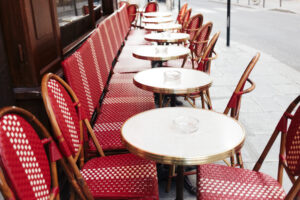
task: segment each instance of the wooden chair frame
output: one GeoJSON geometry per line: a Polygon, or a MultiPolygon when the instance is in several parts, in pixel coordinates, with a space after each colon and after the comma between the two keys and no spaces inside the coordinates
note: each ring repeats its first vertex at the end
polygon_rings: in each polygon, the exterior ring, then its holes
{"type": "MultiPolygon", "coordinates": [[[[295,177],[289,169],[287,164],[285,160],[281,158],[285,155],[285,148],[284,148],[286,140],[286,134],[287,134],[286,130],[281,130],[277,126],[263,151],[255,165],[253,169],[253,171],[259,171],[267,155],[274,143],[276,139],[279,135],[281,136],[280,149],[280,157],[278,167],[277,181],[282,185],[283,174],[283,170],[285,170],[289,178],[293,184],[292,188],[289,191],[285,199],[288,200],[294,199],[300,189],[300,177],[295,178],[295,177]]],[[[282,120],[286,120],[291,119],[292,113],[292,112],[297,109],[294,108],[299,107],[300,98],[300,94],[298,97],[296,97],[294,101],[289,105],[281,119],[282,120]]]]}
{"type": "MultiPolygon", "coordinates": [[[[220,33],[221,32],[217,32],[212,38],[205,50],[203,54],[202,58],[198,63],[198,65],[201,61],[203,65],[206,61],[207,62],[206,65],[208,66],[206,71],[203,71],[209,74],[210,74],[211,61],[217,58],[218,57],[217,53],[213,50],[216,43],[219,37],[220,33]],[[213,54],[216,56],[212,57],[212,55],[213,54]]],[[[202,102],[202,108],[205,108],[205,102],[209,109],[212,109],[212,106],[210,98],[209,90],[207,90],[196,94],[191,94],[185,95],[185,100],[189,102],[193,107],[196,107],[195,100],[195,99],[200,97],[202,102]]]]}
{"type": "MultiPolygon", "coordinates": [[[[84,161],[84,154],[83,150],[85,150],[81,144],[78,153],[73,157],[72,155],[68,156],[65,156],[69,164],[64,166],[62,166],[70,182],[81,199],[94,199],[85,181],[81,174],[79,169],[83,167],[84,161]],[[79,162],[79,168],[78,168],[77,164],[75,163],[79,162]]],[[[53,128],[54,134],[58,141],[58,143],[64,143],[64,138],[58,124],[48,95],[48,91],[47,84],[50,79],[53,79],[59,82],[66,90],[69,94],[75,105],[77,105],[78,111],[80,108],[80,102],[71,88],[66,82],[56,75],[49,73],[44,76],[42,80],[42,95],[46,110],[50,121],[53,128]]],[[[100,156],[105,156],[105,155],[99,143],[87,118],[79,119],[80,133],[80,140],[83,141],[83,122],[87,128],[89,134],[92,138],[92,139],[100,156]]]]}
{"type": "MultiPolygon", "coordinates": [[[[45,139],[49,139],[51,143],[52,142],[52,138],[47,130],[37,118],[31,113],[23,109],[18,107],[13,106],[11,107],[5,107],[0,110],[0,118],[7,114],[16,114],[24,118],[34,129],[38,134],[39,137],[45,139]]],[[[13,193],[5,179],[5,177],[1,169],[0,172],[0,190],[3,195],[5,199],[14,199],[15,197],[13,193]]],[[[59,187],[58,181],[56,161],[53,161],[49,160],[50,165],[51,179],[52,188],[59,187]]],[[[59,200],[60,196],[58,191],[55,195],[51,189],[49,199],[52,200],[54,199],[59,200]]]]}
{"type": "MultiPolygon", "coordinates": [[[[185,32],[189,34],[197,32],[201,27],[203,23],[203,15],[199,13],[200,14],[197,14],[191,17],[187,23],[187,26],[182,30],[185,32]],[[200,20],[200,24],[199,22],[200,26],[198,28],[194,29],[190,29],[186,28],[197,18],[201,19],[200,20]]],[[[191,38],[190,42],[192,42],[195,37],[196,33],[193,38],[191,38]]]]}
{"type": "Polygon", "coordinates": [[[186,26],[187,26],[191,16],[192,10],[192,8],[191,8],[187,10],[184,15],[182,19],[182,24],[181,22],[182,27],[181,32],[184,32],[185,28],[186,30],[186,26]]]}

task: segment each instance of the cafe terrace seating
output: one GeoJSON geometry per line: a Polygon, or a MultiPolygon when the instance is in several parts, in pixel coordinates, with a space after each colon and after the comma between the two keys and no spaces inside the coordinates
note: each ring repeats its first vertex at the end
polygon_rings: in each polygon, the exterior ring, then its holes
{"type": "Polygon", "coordinates": [[[1,169],[0,176],[0,189],[2,194],[5,199],[50,199],[59,198],[59,192],[56,162],[61,158],[60,154],[54,142],[45,127],[41,124],[37,118],[29,112],[21,108],[15,107],[5,107],[0,110],[0,156],[1,160],[0,165],[1,169]]]}
{"type": "MultiPolygon", "coordinates": [[[[44,76],[42,82],[42,95],[49,118],[54,131],[55,138],[57,139],[59,148],[67,162],[67,167],[64,167],[64,171],[68,176],[69,182],[78,184],[74,188],[77,194],[83,195],[88,199],[110,198],[115,199],[141,198],[150,199],[158,199],[158,193],[157,172],[155,162],[143,159],[132,154],[125,154],[105,156],[101,146],[92,129],[88,119],[81,108],[82,104],[68,84],[56,75],[50,73],[44,76]],[[91,159],[87,162],[84,162],[83,123],[97,149],[96,151],[101,157],[91,159]]],[[[116,110],[114,115],[123,114],[116,110]]]]}
{"type": "Polygon", "coordinates": [[[300,186],[299,171],[300,173],[299,154],[300,154],[299,147],[300,139],[299,135],[300,131],[300,107],[299,105],[300,99],[299,95],[290,105],[286,110],[279,121],[273,133],[261,155],[254,167],[253,170],[241,169],[214,164],[200,165],[197,169],[197,184],[198,190],[197,199],[201,200],[206,199],[271,199],[275,200],[280,199],[293,199],[299,191],[300,186]],[[277,137],[281,137],[278,172],[277,181],[269,175],[259,172],[264,160],[272,147],[277,137]],[[283,175],[284,170],[288,175],[293,184],[289,192],[286,194],[282,187],[283,175]]]}

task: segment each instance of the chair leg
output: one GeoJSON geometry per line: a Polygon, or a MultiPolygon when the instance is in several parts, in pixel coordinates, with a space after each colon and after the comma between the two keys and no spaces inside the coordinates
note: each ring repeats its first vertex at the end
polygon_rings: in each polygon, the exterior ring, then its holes
{"type": "Polygon", "coordinates": [[[169,174],[166,187],[165,190],[165,191],[167,194],[170,190],[171,189],[172,177],[174,177],[175,173],[175,165],[169,165],[169,174]]]}
{"type": "Polygon", "coordinates": [[[241,167],[239,168],[244,168],[242,157],[241,152],[237,152],[236,154],[237,164],[241,167]]]}
{"type": "Polygon", "coordinates": [[[181,68],[183,68],[187,60],[187,57],[185,57],[182,64],[181,68]]]}
{"type": "Polygon", "coordinates": [[[203,92],[200,93],[201,99],[202,108],[205,109],[205,101],[204,97],[203,92]]]}
{"type": "Polygon", "coordinates": [[[210,97],[209,90],[206,90],[205,93],[207,101],[207,106],[209,110],[212,110],[212,105],[210,97]]]}

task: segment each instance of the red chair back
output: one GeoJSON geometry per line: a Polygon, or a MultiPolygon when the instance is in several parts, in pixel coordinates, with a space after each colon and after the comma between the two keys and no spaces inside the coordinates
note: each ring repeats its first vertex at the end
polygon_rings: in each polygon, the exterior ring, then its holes
{"type": "Polygon", "coordinates": [[[199,14],[195,15],[191,18],[187,24],[187,26],[186,26],[184,31],[189,34],[190,34],[190,40],[192,40],[193,42],[193,40],[195,36],[195,35],[199,29],[202,25],[203,21],[203,17],[202,14],[199,14]]]}
{"type": "Polygon", "coordinates": [[[203,54],[199,63],[198,64],[197,70],[204,71],[202,72],[210,73],[211,61],[211,60],[216,59],[212,57],[212,56],[214,52],[214,48],[217,41],[219,37],[220,33],[221,32],[217,32],[212,38],[209,43],[203,54]]]}
{"type": "Polygon", "coordinates": [[[128,17],[130,24],[134,22],[135,21],[137,17],[137,13],[138,7],[136,4],[132,4],[128,6],[127,9],[128,17]]]}
{"type": "Polygon", "coordinates": [[[177,23],[182,24],[182,21],[183,17],[187,10],[188,4],[187,3],[183,4],[183,5],[180,10],[177,17],[176,22],[179,22],[177,23]]]}
{"type": "Polygon", "coordinates": [[[55,196],[58,194],[58,186],[55,161],[60,159],[60,155],[52,139],[47,131],[39,121],[29,112],[17,107],[7,107],[0,110],[0,150],[1,181],[0,188],[3,195],[6,199],[49,199],[51,194],[55,196]],[[52,166],[51,173],[48,159],[45,148],[49,146],[50,154],[49,158],[52,166]],[[51,192],[51,177],[56,181],[52,183],[53,190],[51,192]],[[38,137],[37,130],[40,134],[38,137]],[[6,186],[5,190],[2,189],[6,186]]]}
{"type": "Polygon", "coordinates": [[[185,30],[191,15],[192,9],[191,8],[187,10],[183,17],[181,25],[182,25],[182,31],[184,31],[185,30]]]}
{"type": "Polygon", "coordinates": [[[195,35],[195,38],[192,40],[193,44],[192,49],[195,55],[197,60],[201,57],[204,52],[204,50],[207,46],[209,39],[210,34],[212,30],[213,25],[212,22],[209,22],[207,23],[201,27],[195,35]]]}
{"type": "MultiPolygon", "coordinates": [[[[300,135],[299,137],[300,129],[300,107],[299,105],[296,111],[293,115],[289,115],[287,112],[285,118],[291,118],[291,122],[289,127],[287,131],[285,149],[286,153],[285,157],[286,157],[287,166],[289,170],[293,176],[299,176],[300,174],[300,158],[299,160],[300,154],[299,148],[300,140],[300,135]]],[[[286,122],[282,122],[280,123],[285,123],[286,122]]],[[[298,98],[300,99],[300,95],[298,98]]]]}
{"type": "Polygon", "coordinates": [[[150,12],[157,12],[159,8],[158,3],[156,2],[149,2],[146,6],[144,11],[145,13],[150,12]]]}

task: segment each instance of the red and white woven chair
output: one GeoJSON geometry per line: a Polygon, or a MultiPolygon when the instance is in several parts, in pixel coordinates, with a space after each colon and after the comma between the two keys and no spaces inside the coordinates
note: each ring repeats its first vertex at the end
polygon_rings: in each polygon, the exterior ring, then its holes
{"type": "Polygon", "coordinates": [[[176,19],[176,23],[181,24],[182,24],[182,21],[183,17],[187,10],[188,6],[188,4],[186,3],[184,4],[183,4],[181,8],[180,9],[180,10],[176,19]]]}
{"type": "Polygon", "coordinates": [[[34,115],[23,109],[15,107],[8,107],[0,109],[0,165],[1,169],[0,174],[0,189],[2,194],[5,199],[26,199],[30,200],[35,199],[59,199],[59,192],[57,174],[56,161],[62,158],[61,157],[60,153],[48,132],[42,124],[36,119],[34,115]],[[48,152],[48,158],[46,152],[48,152]]]}
{"type": "MultiPolygon", "coordinates": [[[[46,74],[42,81],[42,91],[44,103],[57,140],[61,151],[68,163],[68,167],[64,168],[65,172],[73,175],[68,177],[70,182],[77,182],[81,188],[74,188],[77,194],[84,194],[87,199],[152,199],[158,199],[158,188],[156,166],[154,162],[142,159],[131,154],[126,154],[110,156],[105,156],[99,143],[87,119],[81,109],[81,105],[75,94],[69,86],[60,78],[53,74],[46,74]],[[84,123],[96,147],[98,152],[103,157],[94,158],[84,163],[83,133],[82,133],[84,123]],[[75,164],[78,163],[79,167],[75,164]]],[[[115,115],[119,115],[116,111],[115,115]]]]}
{"type": "Polygon", "coordinates": [[[300,131],[300,107],[299,105],[300,99],[299,95],[290,105],[284,113],[274,131],[259,159],[252,170],[229,167],[214,164],[200,165],[197,170],[197,182],[198,192],[197,197],[199,200],[208,199],[229,199],[260,200],[262,199],[283,200],[281,199],[290,200],[294,198],[300,189],[300,181],[299,177],[300,173],[300,153],[299,149],[300,139],[299,135],[300,131]],[[281,136],[281,141],[279,158],[278,175],[277,180],[266,174],[259,172],[260,167],[262,166],[263,162],[275,141],[278,136],[281,136]],[[285,170],[293,184],[287,195],[284,191],[281,185],[282,181],[283,170],[285,170]]]}
{"type": "Polygon", "coordinates": [[[187,10],[184,15],[182,19],[182,24],[181,22],[182,27],[181,32],[185,32],[184,31],[186,28],[190,19],[192,11],[192,8],[191,8],[187,10]]]}
{"type": "Polygon", "coordinates": [[[127,9],[129,21],[131,25],[132,26],[137,27],[137,22],[138,14],[137,16],[138,9],[138,5],[134,4],[132,4],[128,6],[127,9]]]}

